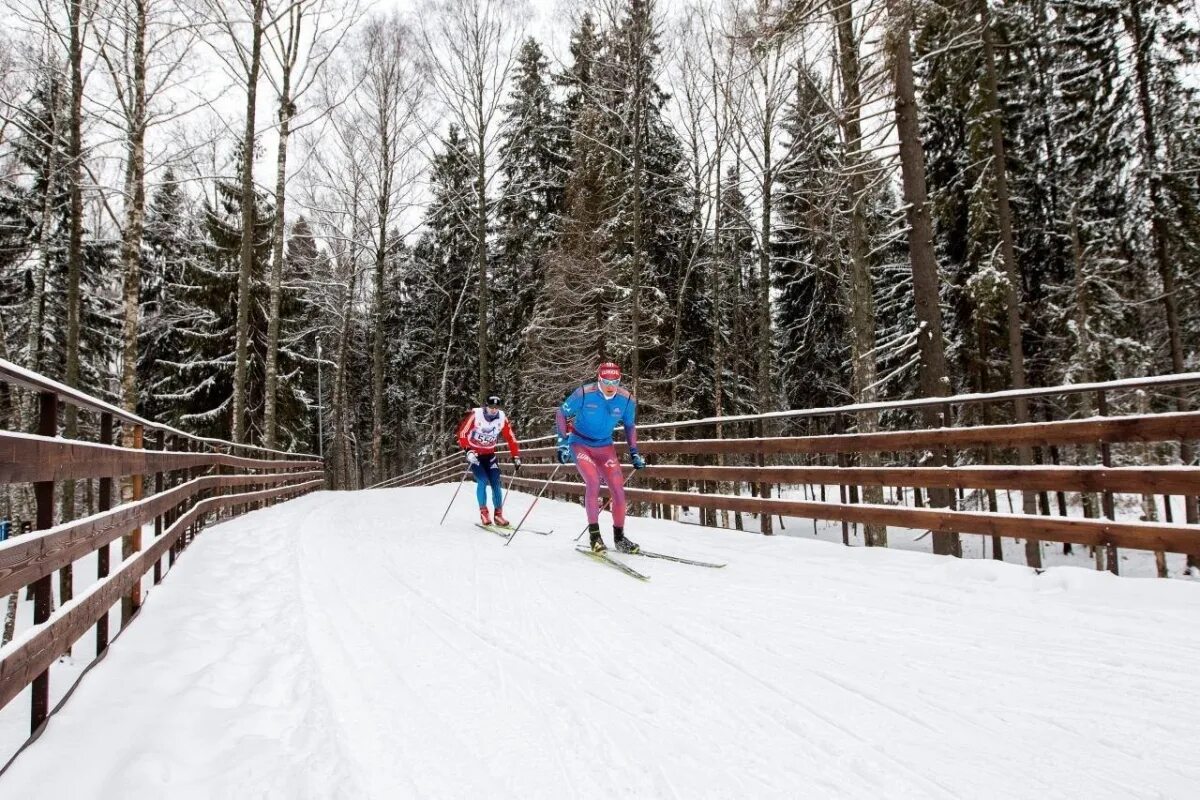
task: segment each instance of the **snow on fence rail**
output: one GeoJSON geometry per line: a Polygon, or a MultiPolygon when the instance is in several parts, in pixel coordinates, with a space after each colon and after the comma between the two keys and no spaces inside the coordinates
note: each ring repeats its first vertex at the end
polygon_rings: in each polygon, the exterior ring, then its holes
{"type": "Polygon", "coordinates": [[[18,407],[11,393],[18,388],[34,393],[37,433],[0,431],[0,485],[20,490],[32,484],[32,531],[0,543],[0,597],[10,596],[6,634],[14,633],[14,600],[23,588],[33,597],[33,624],[0,647],[0,709],[30,687],[32,736],[36,736],[49,716],[49,668],[91,629],[95,629],[97,660],[109,645],[109,611],[120,601],[122,629],[134,619],[142,600],[141,579],[152,570],[155,585],[162,579],[164,557],[169,569],[210,518],[236,514],[322,487],[325,467],[319,458],[192,435],[149,421],[0,359],[0,396],[18,407]],[[86,480],[95,514],[54,524],[58,483],[86,480]],[[63,404],[98,415],[99,443],[59,439],[59,415],[63,404]],[[96,580],[74,597],[74,563],[96,553],[96,580]],[[113,479],[127,479],[130,501],[112,508],[113,479]],[[110,575],[110,544],[122,538],[122,559],[110,575]],[[61,606],[54,612],[52,575],[60,574],[61,606]],[[117,425],[124,427],[132,448],[113,445],[117,425]],[[142,527],[154,524],[154,538],[143,548],[142,527]],[[146,431],[154,432],[154,450],[144,449],[146,431]],[[152,494],[144,497],[146,476],[153,476],[152,494]],[[92,497],[90,481],[98,479],[98,491],[92,497]]]}
{"type": "MultiPolygon", "coordinates": [[[[759,514],[763,532],[770,533],[772,517],[786,515],[842,522],[845,543],[851,524],[899,526],[943,533],[973,533],[991,537],[994,557],[1002,550],[1001,537],[1088,545],[1107,550],[1107,568],[1118,571],[1117,547],[1186,553],[1192,566],[1200,566],[1200,527],[1195,500],[1200,493],[1200,468],[1194,465],[1192,442],[1200,439],[1200,412],[1186,411],[1185,393],[1200,386],[1200,372],[1111,382],[909,400],[641,425],[638,432],[665,430],[670,438],[640,441],[640,451],[653,461],[626,492],[631,501],[651,504],[651,512],[671,517],[674,508],[702,508],[702,522],[715,525],[715,511],[759,514]],[[1095,407],[1101,416],[1018,424],[978,424],[993,415],[976,409],[1037,398],[1063,398],[1082,408],[1095,407]],[[856,414],[932,407],[939,409],[942,427],[911,430],[854,432],[856,414]],[[803,436],[725,436],[756,423],[801,420],[807,427],[803,436]],[[1164,520],[1117,520],[1117,496],[1132,495],[1157,511],[1159,497],[1164,520]],[[1168,391],[1171,410],[1108,416],[1115,396],[1135,399],[1135,410],[1150,411],[1146,391],[1168,391]],[[1012,490],[1033,493],[1037,514],[998,514],[997,492],[1012,490]],[[726,423],[717,438],[682,438],[680,428],[726,423]],[[894,490],[889,502],[863,503],[867,488],[894,490]],[[805,501],[778,498],[781,486],[804,487],[805,501]],[[1078,493],[1085,517],[1069,517],[1067,493],[1078,493]],[[1015,464],[1020,447],[1032,450],[1034,465],[1015,464]],[[975,491],[978,511],[966,511],[965,489],[975,491]],[[855,466],[864,453],[891,464],[855,466]],[[1182,498],[1183,518],[1176,521],[1171,498],[1182,498]],[[827,487],[835,487],[839,502],[826,502],[827,487]]],[[[521,442],[527,464],[510,485],[537,491],[551,474],[554,449],[541,437],[521,442]]],[[[436,483],[460,477],[463,467],[458,458],[445,457],[392,479],[388,485],[407,486],[436,483]]],[[[549,485],[550,493],[578,497],[583,486],[567,477],[549,485]]],[[[1032,566],[1040,566],[1040,550],[1029,553],[1032,566]]]]}

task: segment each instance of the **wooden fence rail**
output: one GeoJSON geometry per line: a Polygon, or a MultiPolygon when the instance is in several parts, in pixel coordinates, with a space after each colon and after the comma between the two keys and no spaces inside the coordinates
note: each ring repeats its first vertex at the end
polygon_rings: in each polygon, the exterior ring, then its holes
{"type": "MultiPolygon", "coordinates": [[[[1116,467],[1112,468],[1020,466],[1000,467],[973,466],[951,467],[773,467],[650,465],[642,471],[641,478],[689,482],[707,481],[750,484],[797,485],[803,484],[833,486],[840,485],[1052,491],[1182,495],[1200,490],[1200,467],[1116,467]]],[[[521,475],[550,475],[556,466],[552,464],[526,464],[521,475]]]]}
{"type": "MultiPolygon", "coordinates": [[[[774,515],[843,521],[863,524],[874,523],[918,529],[1064,542],[1100,547],[1111,546],[1194,554],[1200,554],[1200,531],[1195,526],[1070,518],[968,512],[943,509],[917,509],[883,505],[826,503],[705,493],[695,493],[627,488],[625,494],[629,500],[678,506],[687,506],[774,515]]],[[[583,484],[571,482],[550,482],[550,491],[582,497],[583,484]]],[[[515,487],[535,491],[542,487],[542,482],[516,477],[512,482],[515,487]]]]}
{"type": "MultiPolygon", "coordinates": [[[[0,543],[0,596],[15,591],[75,561],[122,536],[132,528],[144,525],[207,490],[282,483],[307,485],[324,477],[323,471],[266,475],[216,475],[197,478],[145,499],[74,521],[63,523],[53,528],[0,543]]],[[[248,494],[231,495],[241,503],[256,499],[248,494]]]]}
{"type": "MultiPolygon", "coordinates": [[[[1117,546],[1189,554],[1188,564],[1200,569],[1200,555],[1194,542],[1200,539],[1200,465],[1196,465],[1194,442],[1200,439],[1200,411],[1189,411],[1186,398],[1200,387],[1200,372],[1120,381],[722,417],[641,424],[639,449],[651,461],[627,496],[667,517],[680,507],[700,508],[702,524],[716,524],[716,511],[758,514],[765,534],[775,514],[842,521],[843,541],[849,543],[849,525],[869,524],[991,536],[993,557],[1001,557],[1001,537],[1106,548],[1108,570],[1118,571],[1117,546]],[[942,422],[934,429],[854,431],[858,413],[875,412],[891,422],[917,424],[914,412],[933,406],[942,422]],[[1020,400],[1037,401],[1045,422],[988,424],[1004,414],[998,407],[1020,400]],[[1162,516],[1166,522],[1117,522],[1117,495],[1135,496],[1141,508],[1162,516]],[[1033,493],[1035,513],[999,514],[996,493],[1011,490],[1033,493]],[[1083,406],[1099,409],[1098,417],[1053,420],[1051,412],[1068,413],[1083,406]],[[863,502],[873,487],[893,487],[891,503],[863,502]],[[813,501],[773,498],[784,486],[802,489],[813,501]],[[1070,517],[1068,494],[1077,494],[1085,518],[1070,517]],[[796,435],[752,436],[766,423],[796,435]],[[858,466],[860,455],[883,454],[880,466],[858,466]],[[1032,451],[1034,464],[1014,464],[1021,450],[1032,451]],[[960,509],[970,501],[979,503],[978,512],[960,509]],[[684,431],[712,431],[718,435],[685,435],[684,431]],[[949,466],[927,466],[932,455],[949,466]],[[1117,407],[1136,414],[1112,414],[1117,407]]],[[[535,491],[554,470],[551,436],[522,441],[523,469],[510,485],[535,491]]],[[[466,465],[449,455],[397,476],[384,485],[408,487],[458,480],[466,465]]],[[[567,471],[548,487],[550,494],[577,497],[583,490],[567,471]]],[[[1040,550],[1025,549],[1031,564],[1040,565],[1040,550]]],[[[616,451],[625,458],[629,449],[619,440],[616,451]]]]}
{"type": "Polygon", "coordinates": [[[321,461],[314,459],[295,460],[250,458],[218,453],[183,452],[136,450],[121,447],[0,431],[0,483],[55,481],[169,472],[196,467],[220,466],[253,470],[276,470],[321,467],[321,461]]]}
{"type": "MultiPolygon", "coordinates": [[[[1056,445],[1085,445],[1102,443],[1155,442],[1200,439],[1200,411],[1038,423],[897,431],[865,434],[843,434],[785,437],[658,440],[638,442],[642,454],[717,454],[758,455],[840,454],[872,452],[906,452],[947,448],[1011,448],[1056,445]]],[[[538,447],[521,451],[523,456],[548,458],[554,454],[554,447],[538,447]]],[[[618,452],[627,453],[626,445],[618,443],[618,452]]]]}
{"type": "Polygon", "coordinates": [[[32,486],[35,530],[0,543],[0,597],[27,589],[33,596],[33,625],[0,648],[0,708],[29,686],[31,693],[31,730],[35,736],[49,715],[49,667],[91,628],[96,629],[96,658],[101,657],[109,644],[108,617],[111,609],[120,604],[122,628],[134,618],[142,600],[141,581],[150,572],[155,584],[163,578],[163,559],[169,568],[211,515],[239,513],[324,486],[324,465],[320,458],[192,435],[142,418],[0,359],[0,384],[11,393],[15,387],[34,393],[35,431],[0,431],[0,484],[32,486]],[[99,480],[94,514],[73,520],[74,509],[61,508],[62,520],[55,526],[57,484],[99,480]],[[59,439],[60,408],[65,405],[98,415],[98,442],[59,439]],[[74,594],[74,563],[96,552],[96,579],[79,594],[74,594]],[[114,479],[125,479],[128,494],[126,503],[113,507],[114,479]],[[52,613],[52,576],[59,573],[62,605],[52,613]],[[111,544],[122,539],[121,555],[114,571],[110,571],[111,544]],[[130,447],[114,445],[119,424],[130,447]],[[142,528],[153,525],[153,537],[143,547],[142,528]]]}
{"type": "Polygon", "coordinates": [[[133,585],[164,557],[188,527],[207,513],[236,504],[274,499],[315,489],[322,485],[322,479],[301,484],[284,486],[261,491],[206,499],[199,502],[185,513],[160,537],[150,546],[122,562],[114,574],[94,584],[55,613],[46,623],[30,629],[7,645],[0,660],[0,707],[10,701],[60,656],[122,598],[127,595],[133,585]]]}

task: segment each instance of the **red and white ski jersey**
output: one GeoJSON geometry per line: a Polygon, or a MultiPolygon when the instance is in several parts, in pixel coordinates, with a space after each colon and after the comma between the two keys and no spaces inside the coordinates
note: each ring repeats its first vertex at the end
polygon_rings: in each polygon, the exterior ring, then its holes
{"type": "Polygon", "coordinates": [[[519,454],[519,448],[506,414],[501,410],[493,420],[486,419],[482,408],[475,408],[467,415],[459,426],[457,436],[459,445],[465,449],[470,449],[481,455],[493,454],[501,436],[507,442],[511,455],[516,458],[519,454]]]}

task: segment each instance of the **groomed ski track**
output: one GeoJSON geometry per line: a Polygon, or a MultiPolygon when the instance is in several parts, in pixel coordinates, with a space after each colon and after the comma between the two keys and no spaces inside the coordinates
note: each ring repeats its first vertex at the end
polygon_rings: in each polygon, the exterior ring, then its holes
{"type": "MultiPolygon", "coordinates": [[[[1200,663],[1200,584],[1118,577],[1065,567],[1038,575],[1020,566],[721,531],[633,518],[629,535],[658,551],[729,564],[720,571],[649,559],[627,560],[652,579],[644,584],[575,552],[572,540],[583,522],[579,506],[542,501],[533,519],[553,536],[518,536],[511,546],[474,526],[473,500],[464,490],[442,528],[438,520],[454,486],[310,495],[206,530],[149,599],[142,614],[0,782],[0,797],[343,798],[1064,798],[1193,797],[1200,780],[1197,668],[1200,663]]],[[[508,512],[516,519],[529,498],[513,495],[508,512]]]]}

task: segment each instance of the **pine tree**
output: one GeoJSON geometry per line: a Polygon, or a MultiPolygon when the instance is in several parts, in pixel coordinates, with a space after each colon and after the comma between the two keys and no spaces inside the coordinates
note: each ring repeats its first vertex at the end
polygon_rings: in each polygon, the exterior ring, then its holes
{"type": "Polygon", "coordinates": [[[792,409],[839,403],[851,397],[848,355],[849,330],[842,235],[846,222],[840,210],[846,189],[838,149],[836,124],[816,83],[804,78],[797,81],[796,95],[787,108],[783,125],[788,139],[785,148],[795,154],[786,169],[781,172],[778,204],[780,227],[776,242],[776,272],[774,279],[778,300],[775,308],[780,382],[785,400],[792,409]]]}
{"type": "Polygon", "coordinates": [[[11,140],[12,158],[33,180],[26,186],[15,177],[6,178],[0,198],[0,233],[3,237],[0,252],[0,286],[5,314],[6,349],[10,357],[34,371],[41,371],[43,354],[50,349],[45,328],[46,298],[56,251],[63,247],[65,220],[70,208],[61,167],[66,158],[66,96],[55,69],[49,67],[39,70],[29,99],[18,112],[16,128],[20,133],[11,140]]]}
{"type": "Polygon", "coordinates": [[[1069,353],[1060,381],[1101,380],[1135,374],[1141,357],[1132,305],[1126,301],[1126,288],[1138,280],[1129,256],[1128,224],[1130,211],[1127,169],[1135,150],[1126,126],[1130,107],[1129,80],[1122,72],[1118,43],[1110,33],[1120,22],[1118,6],[1106,0],[1063,0],[1056,2],[1058,33],[1058,82],[1062,102],[1054,110],[1054,129],[1061,142],[1063,189],[1069,200],[1063,232],[1072,265],[1071,280],[1054,287],[1050,310],[1062,319],[1069,320],[1065,334],[1069,353]]]}
{"type": "MultiPolygon", "coordinates": [[[[0,194],[0,257],[10,268],[3,271],[16,279],[0,280],[0,303],[11,308],[22,308],[5,325],[8,353],[31,369],[61,381],[65,376],[67,360],[68,286],[71,204],[66,172],[69,149],[67,122],[69,96],[52,69],[41,71],[28,101],[19,111],[18,129],[21,133],[12,140],[13,157],[33,179],[27,187],[10,181],[0,194]]],[[[113,398],[108,376],[118,310],[106,285],[114,270],[117,253],[111,241],[96,238],[92,230],[82,230],[79,283],[80,297],[79,384],[95,388],[93,394],[113,398]]]]}
{"type": "Polygon", "coordinates": [[[714,290],[717,294],[717,315],[722,321],[721,350],[723,354],[718,362],[723,410],[727,414],[748,414],[757,410],[757,349],[759,317],[755,300],[757,293],[757,257],[749,204],[741,188],[742,179],[736,165],[730,165],[724,178],[719,215],[719,243],[716,249],[717,274],[713,278],[714,290]]]}
{"type": "MultiPolygon", "coordinates": [[[[233,398],[239,316],[237,305],[242,236],[243,202],[240,177],[215,181],[215,202],[205,198],[202,225],[203,241],[198,256],[188,261],[184,270],[180,314],[186,323],[178,332],[182,339],[180,359],[158,361],[175,372],[161,395],[176,405],[176,413],[184,428],[203,435],[229,439],[232,429],[233,398]]],[[[254,225],[250,299],[246,393],[246,442],[262,442],[265,380],[264,363],[268,323],[269,288],[265,271],[270,255],[274,212],[269,193],[259,191],[253,194],[251,216],[254,225]]],[[[279,424],[284,441],[294,434],[288,429],[306,416],[307,407],[297,377],[295,360],[281,348],[279,389],[277,396],[279,424]]],[[[303,435],[304,423],[299,423],[298,435],[303,435]]],[[[245,161],[236,152],[238,167],[245,161]]],[[[285,291],[284,307],[291,303],[285,291]]]]}
{"type": "Polygon", "coordinates": [[[173,170],[169,169],[164,173],[162,185],[153,196],[147,210],[143,237],[141,294],[142,314],[138,349],[137,382],[139,389],[138,415],[176,425],[180,422],[178,405],[162,393],[169,392],[175,370],[171,363],[177,361],[185,345],[183,330],[188,323],[185,304],[181,303],[187,291],[184,281],[189,262],[198,256],[196,223],[187,206],[184,194],[173,170]]]}
{"type": "Polygon", "coordinates": [[[611,217],[616,173],[609,145],[613,118],[604,104],[611,98],[603,42],[590,16],[585,14],[571,40],[572,65],[556,80],[566,91],[560,110],[559,136],[564,159],[562,219],[553,249],[543,258],[544,278],[524,335],[527,356],[521,370],[526,415],[545,418],[562,400],[563,394],[574,384],[584,379],[600,357],[617,357],[611,344],[624,335],[628,321],[620,314],[618,286],[609,255],[611,243],[611,217]]]}
{"type": "Polygon", "coordinates": [[[673,328],[671,299],[679,289],[682,275],[681,236],[687,225],[682,147],[662,115],[668,97],[654,79],[661,53],[653,3],[648,0],[629,0],[619,23],[605,34],[600,85],[607,119],[603,130],[610,159],[615,159],[608,169],[611,179],[607,258],[628,299],[621,304],[629,322],[629,338],[612,340],[615,357],[626,358],[643,408],[648,411],[664,405],[671,376],[669,360],[673,328]],[[636,385],[643,375],[650,380],[644,385],[636,385]]]}
{"type": "Polygon", "coordinates": [[[558,122],[562,113],[552,98],[548,81],[548,63],[536,39],[528,39],[520,51],[501,135],[501,192],[497,205],[497,237],[493,271],[494,302],[491,323],[497,350],[494,373],[496,390],[503,395],[515,421],[526,420],[522,367],[527,358],[525,334],[541,289],[544,272],[542,262],[553,243],[561,224],[566,156],[558,122]]]}
{"type": "MultiPolygon", "coordinates": [[[[432,199],[425,216],[426,233],[418,241],[411,260],[405,259],[400,298],[391,298],[404,318],[404,345],[391,355],[394,374],[399,374],[421,391],[412,394],[419,417],[419,437],[424,453],[443,453],[451,444],[452,430],[461,412],[478,402],[478,370],[475,332],[479,322],[472,292],[476,256],[474,232],[461,221],[471,219],[475,198],[470,158],[458,127],[451,125],[439,151],[435,156],[431,171],[432,199]]],[[[403,386],[395,391],[406,392],[403,386]]]]}

